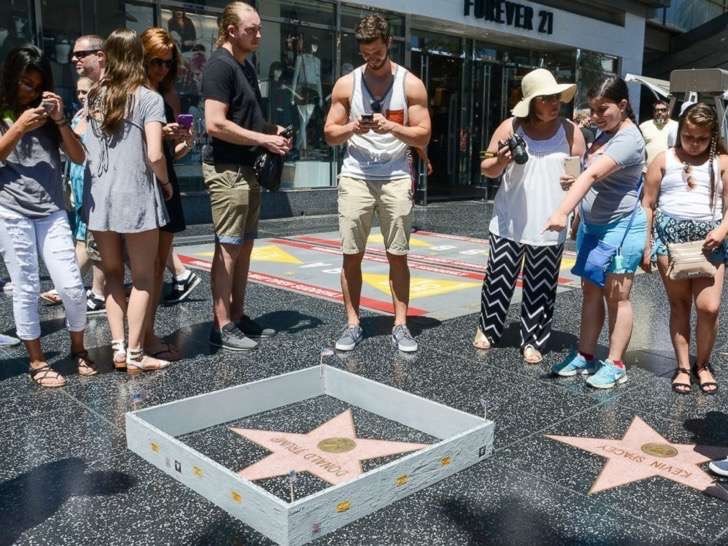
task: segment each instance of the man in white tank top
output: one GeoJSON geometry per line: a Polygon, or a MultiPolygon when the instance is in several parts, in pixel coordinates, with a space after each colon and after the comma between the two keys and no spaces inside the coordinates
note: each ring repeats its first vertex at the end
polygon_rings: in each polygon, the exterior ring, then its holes
{"type": "Polygon", "coordinates": [[[348,323],[335,345],[337,350],[350,351],[364,338],[359,321],[359,306],[362,282],[361,265],[374,213],[378,216],[390,267],[390,281],[395,317],[392,339],[394,345],[402,351],[415,352],[418,346],[406,326],[410,279],[407,258],[413,211],[413,194],[407,154],[409,147],[421,148],[427,146],[431,132],[426,90],[421,80],[389,59],[391,40],[387,21],[381,15],[370,15],[361,20],[356,30],[356,38],[365,64],[337,81],[333,89],[331,105],[324,130],[327,143],[333,146],[347,144],[347,150],[339,178],[338,205],[343,256],[341,282],[348,323]]]}

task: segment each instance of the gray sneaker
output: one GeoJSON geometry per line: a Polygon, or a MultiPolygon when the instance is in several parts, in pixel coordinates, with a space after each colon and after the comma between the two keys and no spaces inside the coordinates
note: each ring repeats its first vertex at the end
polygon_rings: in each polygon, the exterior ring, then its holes
{"type": "Polygon", "coordinates": [[[712,472],[716,474],[724,477],[728,477],[728,458],[714,461],[709,464],[709,468],[712,472]]]}
{"type": "Polygon", "coordinates": [[[261,326],[247,315],[244,315],[236,324],[241,331],[247,336],[252,338],[271,337],[275,335],[276,331],[271,328],[265,328],[261,326]]]}
{"type": "Polygon", "coordinates": [[[209,343],[214,346],[233,351],[249,351],[257,348],[258,344],[254,341],[246,336],[234,323],[229,323],[220,329],[213,326],[210,334],[209,343]]]}
{"type": "Polygon", "coordinates": [[[336,350],[343,351],[351,351],[362,341],[364,336],[363,330],[359,325],[347,326],[343,330],[335,345],[336,350]]]}
{"type": "Polygon", "coordinates": [[[392,342],[395,347],[401,351],[406,352],[416,352],[419,346],[412,336],[406,325],[396,325],[392,331],[392,342]]]}

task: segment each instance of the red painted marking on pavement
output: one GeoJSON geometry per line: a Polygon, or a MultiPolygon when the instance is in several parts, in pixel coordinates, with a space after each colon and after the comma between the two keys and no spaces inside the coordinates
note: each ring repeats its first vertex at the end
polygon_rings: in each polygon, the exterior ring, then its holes
{"type": "MultiPolygon", "coordinates": [[[[251,271],[248,277],[251,281],[271,287],[275,287],[302,294],[321,298],[339,303],[343,303],[343,297],[340,291],[325,288],[310,284],[251,271]]],[[[371,310],[393,315],[394,311],[392,303],[378,299],[361,296],[360,301],[361,306],[371,310]]],[[[212,268],[210,263],[193,257],[180,254],[179,258],[187,266],[208,271],[212,268]]],[[[428,312],[423,309],[409,306],[408,311],[408,316],[426,316],[428,312]]]]}
{"type": "MultiPolygon", "coordinates": [[[[453,270],[432,266],[426,264],[414,262],[410,262],[408,266],[412,269],[462,278],[474,280],[481,281],[483,273],[453,270]]],[[[277,244],[334,255],[341,256],[342,254],[340,250],[336,248],[311,244],[305,242],[288,239],[271,239],[270,242],[277,244]]],[[[365,259],[369,261],[380,263],[388,263],[386,257],[381,256],[370,250],[365,251],[365,259]]]]}
{"type": "Polygon", "coordinates": [[[475,238],[464,236],[452,235],[448,234],[444,234],[422,230],[418,230],[412,233],[416,236],[421,235],[430,236],[438,238],[453,240],[465,241],[483,244],[488,242],[484,239],[475,238]]]}
{"type": "MultiPolygon", "coordinates": [[[[411,251],[408,255],[408,261],[411,265],[415,262],[420,262],[427,266],[428,263],[445,265],[456,268],[477,272],[481,279],[485,266],[481,266],[472,263],[451,259],[422,255],[411,251]]],[[[305,241],[314,244],[319,244],[333,247],[340,248],[340,242],[309,236],[297,236],[289,239],[294,240],[305,241]]],[[[367,248],[366,252],[386,257],[386,251],[374,248],[367,248]]]]}

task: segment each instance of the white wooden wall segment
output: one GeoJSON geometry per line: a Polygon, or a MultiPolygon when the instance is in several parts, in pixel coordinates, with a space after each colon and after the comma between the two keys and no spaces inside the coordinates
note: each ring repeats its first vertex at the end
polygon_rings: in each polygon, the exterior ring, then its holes
{"type": "Polygon", "coordinates": [[[408,496],[474,464],[492,454],[494,427],[493,423],[487,423],[451,439],[440,442],[423,450],[401,458],[376,469],[355,480],[322,491],[293,503],[289,510],[289,536],[285,546],[297,546],[307,543],[408,496]]]}
{"type": "Polygon", "coordinates": [[[287,543],[288,525],[288,504],[265,490],[189,447],[180,441],[156,428],[133,414],[126,413],[126,429],[128,448],[176,480],[182,483],[238,519],[280,544],[287,543]]]}
{"type": "Polygon", "coordinates": [[[441,439],[446,439],[486,423],[484,419],[398,389],[362,377],[342,370],[326,366],[324,374],[325,378],[325,394],[339,399],[373,413],[441,439]]]}
{"type": "Polygon", "coordinates": [[[209,393],[206,393],[134,412],[147,422],[173,436],[179,436],[267,411],[322,395],[320,379],[320,367],[317,366],[209,393]]]}

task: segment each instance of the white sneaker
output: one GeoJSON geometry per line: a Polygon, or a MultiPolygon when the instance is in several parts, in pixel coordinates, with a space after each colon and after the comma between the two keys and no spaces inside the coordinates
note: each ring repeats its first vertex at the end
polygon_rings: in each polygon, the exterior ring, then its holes
{"type": "Polygon", "coordinates": [[[714,461],[709,464],[709,468],[712,472],[716,474],[724,477],[728,477],[728,456],[726,459],[714,461]]]}

